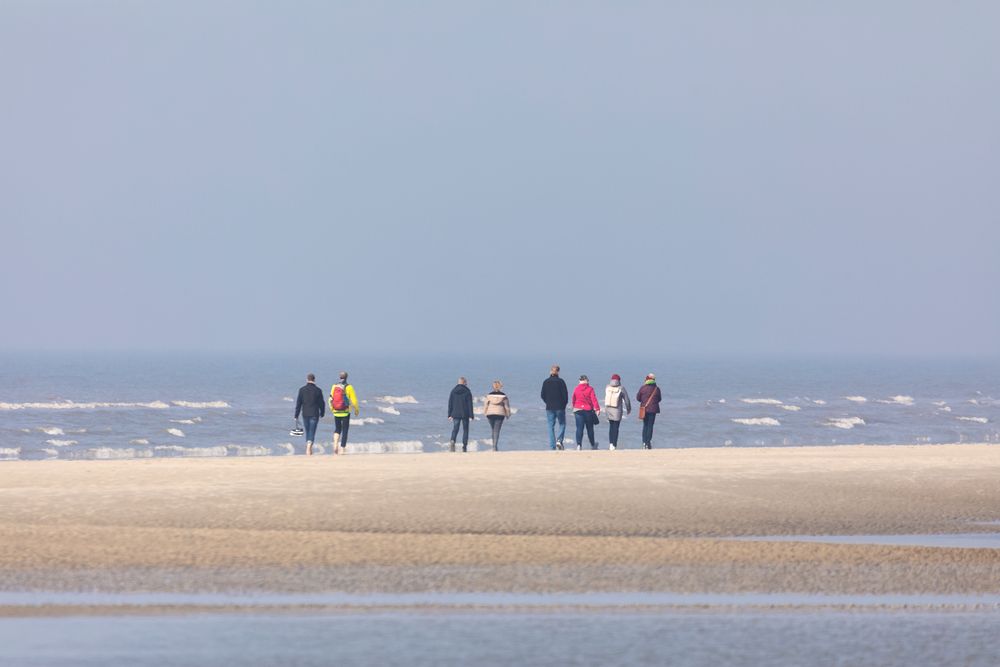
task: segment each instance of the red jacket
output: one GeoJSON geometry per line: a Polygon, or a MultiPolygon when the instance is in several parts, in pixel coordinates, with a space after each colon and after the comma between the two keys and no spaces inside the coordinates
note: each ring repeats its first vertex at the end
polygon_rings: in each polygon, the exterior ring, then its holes
{"type": "Polygon", "coordinates": [[[577,385],[573,392],[572,403],[574,411],[579,410],[592,410],[599,412],[600,408],[595,391],[591,385],[582,383],[577,385]]]}

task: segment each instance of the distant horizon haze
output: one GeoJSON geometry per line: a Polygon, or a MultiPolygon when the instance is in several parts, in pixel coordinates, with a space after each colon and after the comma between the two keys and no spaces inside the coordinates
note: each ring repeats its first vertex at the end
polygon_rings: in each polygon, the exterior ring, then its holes
{"type": "Polygon", "coordinates": [[[0,300],[3,304],[0,351],[11,353],[77,351],[278,352],[360,355],[647,359],[696,357],[994,359],[1000,356],[1000,66],[1000,4],[883,2],[806,6],[796,3],[689,5],[673,3],[303,3],[37,2],[14,0],[0,5],[0,146],[0,300]]]}

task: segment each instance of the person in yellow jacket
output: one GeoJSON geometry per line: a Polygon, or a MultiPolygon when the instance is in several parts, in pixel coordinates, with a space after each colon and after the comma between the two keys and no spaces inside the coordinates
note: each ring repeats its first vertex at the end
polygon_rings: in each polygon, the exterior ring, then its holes
{"type": "Polygon", "coordinates": [[[359,416],[359,408],[357,396],[354,387],[347,381],[348,373],[341,371],[339,375],[339,382],[331,387],[330,398],[330,407],[335,420],[335,432],[333,438],[333,454],[343,454],[346,450],[350,421],[350,416],[352,409],[355,416],[359,416]]]}

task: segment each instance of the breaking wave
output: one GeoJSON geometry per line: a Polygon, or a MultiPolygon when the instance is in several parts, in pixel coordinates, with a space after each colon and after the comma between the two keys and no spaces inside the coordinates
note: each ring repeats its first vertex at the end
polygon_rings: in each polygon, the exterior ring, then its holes
{"type": "Polygon", "coordinates": [[[169,409],[169,405],[163,401],[141,402],[77,402],[68,400],[66,401],[14,403],[0,402],[0,410],[60,410],[83,409],[124,408],[155,409],[169,409]]]}
{"type": "Polygon", "coordinates": [[[186,436],[181,429],[175,428],[170,428],[165,431],[171,435],[182,438],[186,436]]]}
{"type": "Polygon", "coordinates": [[[785,410],[788,411],[796,412],[801,410],[801,406],[783,404],[780,407],[785,410]]]}
{"type": "Polygon", "coordinates": [[[228,402],[222,401],[197,402],[185,401],[170,401],[174,406],[186,408],[213,409],[230,408],[231,406],[228,402]]]}
{"type": "Polygon", "coordinates": [[[0,460],[16,460],[20,458],[21,448],[0,448],[0,460]]]}
{"type": "Polygon", "coordinates": [[[385,396],[377,397],[376,400],[380,402],[392,404],[417,404],[418,402],[411,394],[406,396],[385,396]]]}
{"type": "Polygon", "coordinates": [[[70,446],[78,444],[78,441],[72,440],[48,439],[50,440],[46,440],[46,443],[53,446],[58,447],[70,446]]]}
{"type": "Polygon", "coordinates": [[[400,411],[391,405],[389,406],[377,406],[377,409],[381,412],[387,414],[399,416],[401,414],[400,411]]]}
{"type": "MultiPolygon", "coordinates": [[[[350,423],[352,427],[356,425],[375,425],[384,424],[385,420],[380,418],[374,417],[367,417],[363,418],[352,418],[350,423]]],[[[395,414],[399,414],[398,412],[395,414]]]]}
{"type": "Polygon", "coordinates": [[[914,397],[903,395],[897,395],[885,400],[879,400],[878,403],[887,404],[910,406],[914,404],[914,397]]]}
{"type": "Polygon", "coordinates": [[[735,418],[731,419],[732,422],[745,425],[758,426],[781,426],[780,422],[776,419],[768,417],[761,418],[735,418]]]}
{"type": "Polygon", "coordinates": [[[282,443],[275,446],[275,453],[282,453],[285,455],[294,455],[295,453],[294,445],[290,443],[282,443]]]}
{"type": "Polygon", "coordinates": [[[821,399],[816,399],[812,401],[812,402],[817,405],[826,405],[828,401],[821,399]]]}
{"type": "Polygon", "coordinates": [[[866,425],[866,423],[861,417],[846,417],[844,418],[829,418],[823,425],[825,426],[838,428],[847,430],[852,429],[856,426],[866,425]]]}
{"type": "Polygon", "coordinates": [[[778,406],[782,405],[782,401],[776,399],[768,398],[742,398],[741,402],[749,404],[766,405],[773,405],[778,406]]]}
{"type": "Polygon", "coordinates": [[[114,460],[144,458],[150,458],[154,455],[150,449],[135,449],[131,448],[121,449],[106,447],[99,447],[79,451],[71,452],[69,457],[75,459],[98,460],[114,460]]]}
{"type": "Polygon", "coordinates": [[[43,433],[47,435],[54,436],[65,435],[63,429],[56,427],[40,427],[39,430],[43,433]]]}
{"type": "Polygon", "coordinates": [[[391,441],[387,442],[375,442],[349,443],[346,454],[389,454],[418,453],[423,451],[423,443],[420,441],[391,441]]]}
{"type": "Polygon", "coordinates": [[[868,401],[867,397],[855,395],[856,396],[844,396],[845,400],[857,403],[865,403],[868,401]]]}
{"type": "Polygon", "coordinates": [[[138,445],[146,445],[150,444],[149,440],[141,438],[139,439],[134,439],[129,441],[129,444],[138,445]]]}
{"type": "Polygon", "coordinates": [[[223,457],[227,455],[228,451],[226,446],[202,447],[187,447],[172,445],[166,445],[162,446],[156,446],[154,450],[158,456],[171,457],[223,457]]]}
{"type": "Polygon", "coordinates": [[[988,423],[989,419],[984,417],[966,416],[959,416],[955,419],[959,420],[979,423],[984,424],[988,423]]]}

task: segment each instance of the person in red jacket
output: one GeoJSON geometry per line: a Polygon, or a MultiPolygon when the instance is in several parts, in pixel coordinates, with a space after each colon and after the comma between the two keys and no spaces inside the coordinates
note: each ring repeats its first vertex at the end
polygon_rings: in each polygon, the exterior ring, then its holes
{"type": "Polygon", "coordinates": [[[579,383],[574,390],[572,398],[573,409],[576,422],[576,436],[577,450],[582,450],[583,433],[586,429],[591,448],[596,450],[598,447],[595,441],[594,432],[594,426],[597,422],[597,416],[601,410],[594,389],[589,384],[589,378],[585,375],[581,375],[579,383]]]}

